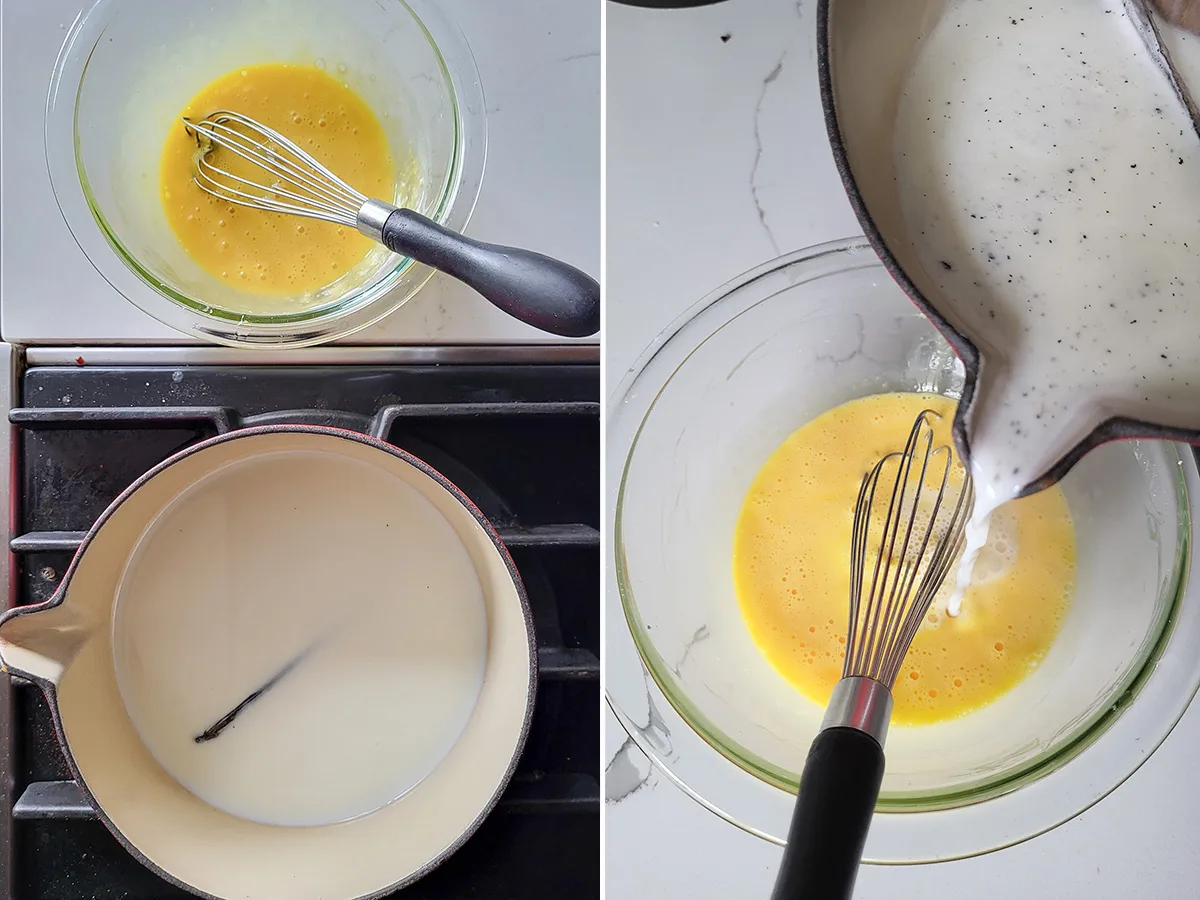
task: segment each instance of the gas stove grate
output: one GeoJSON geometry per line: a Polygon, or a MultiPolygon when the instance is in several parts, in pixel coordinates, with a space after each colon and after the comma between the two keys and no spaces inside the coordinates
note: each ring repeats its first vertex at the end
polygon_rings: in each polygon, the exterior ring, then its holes
{"type": "MultiPolygon", "coordinates": [[[[457,366],[364,367],[46,367],[27,370],[11,421],[18,429],[10,549],[16,558],[14,603],[36,603],[50,597],[86,530],[108,503],[139,475],[183,446],[247,425],[291,422],[348,428],[392,442],[430,463],[463,489],[496,526],[518,565],[533,608],[540,666],[537,706],[527,746],[512,784],[479,832],[438,870],[397,895],[405,898],[599,896],[599,369],[595,365],[457,366]]],[[[0,829],[11,836],[7,847],[0,842],[0,870],[7,864],[12,885],[0,878],[0,900],[56,900],[187,896],[138,864],[104,828],[68,772],[43,697],[31,684],[16,684],[0,708],[0,777],[0,799],[12,817],[0,829]]]]}

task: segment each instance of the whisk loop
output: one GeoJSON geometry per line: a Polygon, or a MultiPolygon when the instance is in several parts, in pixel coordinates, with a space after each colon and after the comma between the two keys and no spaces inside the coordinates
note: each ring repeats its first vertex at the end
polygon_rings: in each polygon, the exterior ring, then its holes
{"type": "Polygon", "coordinates": [[[974,487],[969,475],[955,498],[951,498],[950,475],[955,462],[950,446],[933,447],[932,410],[924,410],[916,418],[903,450],[884,456],[862,479],[856,503],[851,543],[849,622],[843,677],[865,676],[890,687],[894,684],[904,657],[934,598],[965,542],[965,524],[974,503],[974,487]],[[893,466],[897,472],[890,491],[880,491],[880,477],[893,466]],[[874,524],[886,501],[882,524],[874,524]]]}
{"type": "Polygon", "coordinates": [[[356,229],[358,212],[369,199],[348,185],[288,138],[236,112],[221,110],[199,120],[183,119],[185,128],[197,140],[197,149],[193,157],[194,181],[202,190],[222,200],[266,211],[291,214],[329,221],[356,229]],[[217,150],[223,150],[259,168],[255,180],[239,175],[219,164],[217,150]]]}

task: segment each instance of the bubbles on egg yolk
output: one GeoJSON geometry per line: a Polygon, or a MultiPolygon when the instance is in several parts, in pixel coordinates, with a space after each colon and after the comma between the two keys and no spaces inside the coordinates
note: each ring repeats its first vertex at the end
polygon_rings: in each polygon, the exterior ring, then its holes
{"type": "MultiPolygon", "coordinates": [[[[934,430],[938,443],[949,442],[954,402],[935,395],[889,394],[862,398],[832,409],[795,431],[764,464],[746,496],[735,531],[733,569],[739,605],[752,639],[774,667],[804,695],[823,705],[841,674],[848,623],[849,551],[854,505],[862,475],[884,455],[902,447],[917,413],[928,407],[942,414],[934,430]]],[[[916,637],[897,678],[893,719],[897,724],[924,724],[964,715],[999,698],[1035,668],[1055,639],[1074,590],[1075,566],[1074,530],[1061,489],[1053,488],[1005,506],[997,513],[958,618],[944,612],[954,584],[943,585],[916,637]]],[[[950,477],[961,483],[962,467],[956,466],[950,477]]]]}
{"type": "MultiPolygon", "coordinates": [[[[206,194],[192,182],[192,160],[195,140],[181,126],[170,129],[164,147],[160,170],[160,195],[166,217],[179,243],[191,259],[215,278],[240,290],[264,296],[289,296],[319,290],[354,269],[376,245],[355,230],[318,221],[235,206],[206,194]]],[[[367,105],[344,81],[348,74],[342,65],[336,78],[321,67],[277,63],[238,69],[210,83],[187,104],[180,116],[200,119],[218,109],[233,109],[279,131],[312,153],[321,163],[368,196],[392,201],[396,192],[397,170],[383,127],[367,105]]],[[[262,171],[226,154],[221,163],[233,173],[261,183],[262,171]]]]}

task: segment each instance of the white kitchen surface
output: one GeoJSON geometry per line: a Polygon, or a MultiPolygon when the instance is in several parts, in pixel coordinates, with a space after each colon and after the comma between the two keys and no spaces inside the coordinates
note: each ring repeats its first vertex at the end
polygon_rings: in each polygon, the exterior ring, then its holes
{"type": "MultiPolygon", "coordinates": [[[[598,277],[600,268],[600,0],[444,0],[444,6],[456,16],[477,59],[486,100],[489,136],[487,165],[477,209],[467,231],[474,238],[528,247],[561,258],[598,277]]],[[[90,3],[83,0],[1,0],[0,5],[0,271],[0,336],[14,343],[181,343],[183,338],[124,300],[92,267],[71,236],[55,203],[45,161],[43,132],[48,85],[60,45],[73,19],[90,3]]],[[[501,313],[464,286],[438,274],[414,299],[383,321],[349,339],[355,344],[565,343],[565,339],[541,333],[501,313]]]]}
{"type": "MultiPolygon", "coordinates": [[[[648,10],[607,3],[607,298],[605,350],[609,394],[646,344],[676,316],[722,282],[787,250],[860,233],[832,164],[821,116],[815,64],[815,0],[732,0],[692,10],[648,10]]],[[[1036,840],[976,859],[921,867],[864,867],[858,879],[857,900],[939,900],[943,898],[1056,898],[1098,900],[1200,896],[1200,769],[1193,760],[1200,743],[1200,712],[1194,705],[1166,742],[1132,778],[1087,813],[1036,840]]],[[[781,851],[704,810],[653,768],[606,709],[606,895],[613,900],[720,900],[769,897],[781,851]]]]}

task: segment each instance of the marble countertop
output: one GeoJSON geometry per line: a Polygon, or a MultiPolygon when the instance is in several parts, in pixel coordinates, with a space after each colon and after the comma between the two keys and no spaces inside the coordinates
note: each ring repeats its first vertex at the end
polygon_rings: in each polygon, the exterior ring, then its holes
{"type": "MultiPolygon", "coordinates": [[[[477,60],[486,97],[488,156],[481,194],[467,233],[479,239],[527,247],[565,259],[597,277],[600,267],[600,8],[598,0],[566,0],[549,4],[531,0],[444,0],[443,5],[457,18],[477,60]]],[[[90,0],[0,0],[0,255],[0,333],[5,341],[26,344],[176,344],[187,340],[125,301],[91,266],[71,236],[56,205],[47,170],[43,136],[45,103],[52,70],[66,30],[90,0]]],[[[461,284],[439,274],[404,307],[348,340],[356,344],[541,344],[572,342],[542,333],[505,315],[461,284]]],[[[577,343],[598,344],[597,336],[577,343]]]]}
{"type": "MultiPolygon", "coordinates": [[[[730,0],[710,7],[662,11],[607,4],[607,308],[604,352],[609,393],[655,335],[696,300],[738,274],[786,251],[860,233],[834,169],[821,118],[815,64],[815,0],[730,0]]],[[[1092,809],[1040,838],[980,858],[931,866],[863,868],[858,881],[858,900],[932,900],[957,897],[1087,898],[1091,900],[1193,897],[1200,864],[1200,771],[1191,758],[1200,741],[1200,711],[1193,706],[1165,743],[1133,777],[1092,809]]],[[[606,895],[615,900],[645,897],[681,900],[769,897],[781,849],[734,827],[694,802],[652,766],[606,709],[606,895]]]]}

